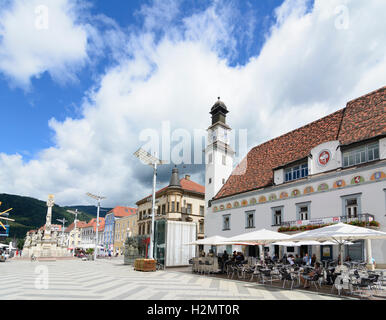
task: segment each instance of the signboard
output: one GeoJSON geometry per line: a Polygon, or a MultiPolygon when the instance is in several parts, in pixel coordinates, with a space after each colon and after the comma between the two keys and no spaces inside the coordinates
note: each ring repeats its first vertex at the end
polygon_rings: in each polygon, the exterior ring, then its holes
{"type": "Polygon", "coordinates": [[[0,237],[8,237],[9,235],[9,225],[5,225],[5,230],[1,225],[0,228],[0,237]]]}
{"type": "Polygon", "coordinates": [[[328,246],[324,246],[323,249],[323,254],[322,252],[323,257],[331,257],[331,248],[328,246]]]}
{"type": "Polygon", "coordinates": [[[312,225],[317,225],[333,223],[339,223],[340,221],[340,217],[331,217],[329,218],[324,218],[309,220],[299,220],[291,223],[291,225],[301,226],[312,225]]]}

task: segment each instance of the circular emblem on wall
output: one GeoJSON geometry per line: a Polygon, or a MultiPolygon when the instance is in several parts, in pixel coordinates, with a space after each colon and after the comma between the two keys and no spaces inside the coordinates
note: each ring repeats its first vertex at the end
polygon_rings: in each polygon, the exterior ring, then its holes
{"type": "Polygon", "coordinates": [[[331,154],[329,150],[323,150],[319,153],[317,161],[319,165],[322,166],[326,166],[330,160],[331,158],[331,154]]]}
{"type": "Polygon", "coordinates": [[[371,177],[370,180],[374,181],[375,180],[380,180],[386,178],[386,176],[384,172],[380,171],[379,172],[375,172],[371,177]]]}
{"type": "Polygon", "coordinates": [[[351,184],[358,184],[364,182],[364,178],[360,176],[358,176],[354,177],[351,181],[351,184]]]}

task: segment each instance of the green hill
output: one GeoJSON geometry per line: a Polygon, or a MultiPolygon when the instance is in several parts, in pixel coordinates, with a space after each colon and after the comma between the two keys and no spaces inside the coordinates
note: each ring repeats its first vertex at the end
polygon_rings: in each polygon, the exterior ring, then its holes
{"type": "MultiPolygon", "coordinates": [[[[21,239],[25,237],[27,231],[39,228],[45,224],[47,211],[46,201],[42,201],[37,199],[15,195],[4,194],[0,194],[0,201],[2,204],[0,207],[0,213],[10,208],[14,208],[9,213],[9,218],[15,219],[15,222],[7,222],[10,226],[10,231],[9,238],[14,238],[21,239]]],[[[57,205],[53,206],[52,218],[52,224],[61,224],[55,219],[63,219],[64,216],[67,221],[65,225],[66,227],[74,221],[74,215],[65,211],[70,207],[61,207],[57,205]]],[[[86,221],[87,222],[96,216],[96,207],[93,215],[80,210],[80,206],[78,206],[78,211],[82,211],[78,215],[78,220],[86,221]]],[[[7,240],[3,238],[0,238],[0,241],[7,240]]]]}
{"type": "MultiPolygon", "coordinates": [[[[86,213],[94,217],[96,216],[97,212],[97,207],[95,206],[91,206],[77,205],[79,206],[74,206],[64,207],[67,209],[73,210],[78,209],[78,211],[80,211],[84,213],[86,213]]],[[[107,213],[108,212],[114,208],[105,208],[101,207],[100,210],[100,217],[105,217],[105,216],[107,213]]]]}

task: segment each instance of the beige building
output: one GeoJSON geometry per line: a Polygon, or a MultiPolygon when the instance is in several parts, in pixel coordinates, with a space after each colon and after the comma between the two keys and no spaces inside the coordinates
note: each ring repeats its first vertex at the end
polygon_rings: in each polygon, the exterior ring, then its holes
{"type": "Polygon", "coordinates": [[[134,236],[138,235],[137,215],[135,210],[132,210],[130,215],[116,220],[114,228],[114,252],[118,252],[119,254],[123,254],[124,250],[124,246],[126,239],[130,236],[134,236]]]}
{"type": "MultiPolygon", "coordinates": [[[[179,179],[178,173],[178,169],[174,167],[169,186],[159,190],[156,193],[156,210],[155,219],[165,219],[175,221],[180,221],[195,222],[197,226],[197,235],[199,239],[204,238],[204,223],[205,201],[205,187],[191,180],[189,175],[186,175],[183,179],[179,179]]],[[[152,197],[151,195],[135,203],[139,206],[137,210],[138,226],[138,235],[149,235],[151,230],[152,197]]]]}

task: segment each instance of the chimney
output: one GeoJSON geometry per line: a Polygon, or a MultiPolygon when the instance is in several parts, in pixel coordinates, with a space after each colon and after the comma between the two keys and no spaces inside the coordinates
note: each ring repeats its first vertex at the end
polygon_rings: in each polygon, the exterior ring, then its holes
{"type": "Polygon", "coordinates": [[[185,179],[188,180],[190,180],[191,175],[190,177],[190,175],[185,175],[185,179]]]}

